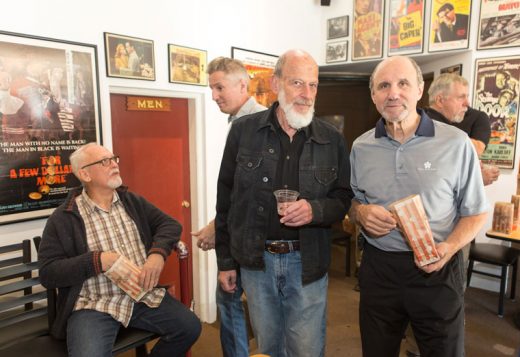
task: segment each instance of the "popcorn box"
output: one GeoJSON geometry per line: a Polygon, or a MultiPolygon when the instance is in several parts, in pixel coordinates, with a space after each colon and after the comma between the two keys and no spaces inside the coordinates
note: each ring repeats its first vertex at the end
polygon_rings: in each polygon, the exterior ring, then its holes
{"type": "Polygon", "coordinates": [[[111,267],[104,274],[115,284],[127,294],[136,302],[140,301],[147,292],[139,284],[139,275],[141,271],[132,261],[121,255],[111,267]]]}
{"type": "Polygon", "coordinates": [[[433,236],[421,199],[419,195],[412,195],[392,203],[389,207],[390,211],[394,214],[402,233],[415,254],[414,255],[420,266],[423,266],[438,261],[440,257],[435,247],[433,236]]]}
{"type": "Polygon", "coordinates": [[[513,228],[514,204],[507,202],[496,202],[494,208],[493,214],[492,231],[498,232],[506,234],[510,234],[512,232],[513,228]]]}

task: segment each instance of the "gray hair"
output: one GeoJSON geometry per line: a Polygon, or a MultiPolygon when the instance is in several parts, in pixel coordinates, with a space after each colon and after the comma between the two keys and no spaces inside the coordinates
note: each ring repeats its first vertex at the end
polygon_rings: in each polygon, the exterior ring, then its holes
{"type": "Polygon", "coordinates": [[[444,73],[434,79],[434,81],[432,82],[428,91],[429,99],[429,104],[431,107],[434,103],[435,105],[436,97],[440,94],[445,96],[448,95],[452,88],[452,83],[459,83],[467,88],[468,84],[468,81],[456,73],[444,73]]]}
{"type": "Polygon", "coordinates": [[[242,62],[236,59],[225,57],[217,57],[211,61],[208,65],[207,69],[207,73],[210,75],[215,72],[220,71],[224,72],[227,75],[233,75],[237,77],[246,81],[246,83],[249,83],[250,78],[242,62]]]}
{"type": "MultiPolygon", "coordinates": [[[[416,61],[409,57],[403,56],[402,57],[407,59],[412,65],[414,68],[416,72],[417,82],[418,86],[420,86],[424,83],[422,71],[416,61]]],[[[379,62],[373,71],[370,77],[369,86],[370,91],[372,92],[374,83],[373,83],[375,75],[379,68],[385,61],[384,60],[380,62],[379,62]]]]}
{"type": "Polygon", "coordinates": [[[77,178],[78,177],[78,173],[81,168],[81,167],[85,162],[86,157],[85,156],[85,152],[87,148],[100,145],[95,142],[91,142],[81,146],[72,153],[69,158],[72,169],[72,171],[77,178]]]}

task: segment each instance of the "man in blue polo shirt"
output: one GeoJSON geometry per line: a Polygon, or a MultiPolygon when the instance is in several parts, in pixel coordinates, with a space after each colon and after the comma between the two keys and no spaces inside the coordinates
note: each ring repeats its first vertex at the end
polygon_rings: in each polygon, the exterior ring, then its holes
{"type": "Polygon", "coordinates": [[[355,196],[350,215],[361,227],[366,240],[359,276],[360,289],[360,325],[364,357],[398,355],[403,332],[410,321],[422,356],[462,356],[464,352],[463,269],[461,248],[473,239],[486,220],[487,205],[478,158],[467,135],[454,127],[432,120],[421,110],[417,110],[417,101],[421,98],[424,86],[421,70],[413,60],[407,57],[397,56],[382,61],[375,69],[369,81],[372,99],[382,117],[373,129],[359,137],[353,144],[351,155],[351,183],[355,196]],[[441,260],[422,267],[415,264],[413,255],[388,208],[389,204],[412,194],[421,196],[441,260]]]}

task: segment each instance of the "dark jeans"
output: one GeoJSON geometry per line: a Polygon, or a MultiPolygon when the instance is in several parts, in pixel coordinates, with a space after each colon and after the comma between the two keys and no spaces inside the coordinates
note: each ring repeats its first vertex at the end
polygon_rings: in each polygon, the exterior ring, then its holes
{"type": "MultiPolygon", "coordinates": [[[[135,303],[129,326],[157,333],[162,337],[154,347],[150,355],[154,357],[165,356],[171,357],[184,355],[196,341],[201,332],[201,324],[196,316],[180,302],[166,294],[158,308],[151,308],[143,303],[135,303]]],[[[121,324],[109,315],[93,310],[79,310],[72,313],[68,320],[67,329],[67,346],[70,357],[90,357],[94,356],[105,357],[112,356],[112,348],[121,324]]]]}
{"type": "Polygon", "coordinates": [[[360,323],[363,353],[363,357],[399,356],[400,345],[406,326],[410,322],[419,347],[421,357],[459,357],[464,355],[464,314],[463,291],[463,265],[461,252],[457,253],[440,271],[427,274],[416,267],[411,252],[384,252],[366,242],[359,276],[360,292],[360,323]]]}

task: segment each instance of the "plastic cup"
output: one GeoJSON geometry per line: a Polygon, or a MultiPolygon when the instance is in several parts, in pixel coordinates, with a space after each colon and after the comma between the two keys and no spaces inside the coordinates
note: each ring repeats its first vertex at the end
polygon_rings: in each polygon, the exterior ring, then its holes
{"type": "Polygon", "coordinates": [[[278,190],[274,191],[274,196],[276,197],[277,203],[277,210],[279,215],[282,216],[285,214],[285,211],[290,204],[291,202],[295,202],[299,196],[299,192],[297,191],[285,189],[280,189],[282,190],[278,190]]]}

